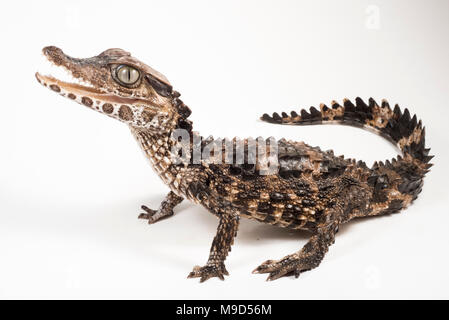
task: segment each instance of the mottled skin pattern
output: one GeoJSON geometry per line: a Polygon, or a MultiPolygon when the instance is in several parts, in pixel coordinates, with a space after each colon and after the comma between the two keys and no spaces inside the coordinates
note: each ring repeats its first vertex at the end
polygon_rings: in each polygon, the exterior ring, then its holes
{"type": "MultiPolygon", "coordinates": [[[[199,277],[203,282],[213,276],[222,279],[228,274],[224,262],[237,233],[240,217],[248,218],[289,229],[304,229],[313,233],[308,242],[301,250],[278,260],[268,260],[255,269],[253,273],[269,273],[268,280],[273,280],[286,275],[296,275],[319,266],[333,241],[340,225],[354,218],[394,213],[408,206],[420,193],[425,175],[431,166],[429,152],[425,147],[425,129],[415,116],[411,117],[407,108],[403,113],[397,105],[393,110],[385,100],[379,105],[371,98],[367,104],[358,97],[354,103],[344,99],[343,106],[333,101],[330,107],[321,104],[320,111],[312,107],[309,112],[305,111],[269,115],[264,114],[261,120],[279,124],[299,125],[337,123],[371,129],[387,138],[401,149],[403,155],[386,162],[377,162],[370,168],[363,162],[335,156],[332,151],[323,151],[303,143],[282,139],[277,141],[278,171],[268,175],[261,174],[262,167],[258,164],[216,163],[190,161],[178,164],[172,161],[171,149],[175,142],[170,138],[173,131],[180,128],[189,131],[192,147],[199,134],[193,131],[189,108],[179,99],[180,94],[175,91],[164,76],[120,49],[110,49],[93,58],[81,59],[71,58],[55,47],[45,47],[43,52],[50,62],[63,67],[77,79],[82,80],[86,85],[63,82],[50,76],[35,74],[40,83],[63,96],[126,123],[149,159],[155,171],[171,190],[157,211],[141,206],[144,211],[139,217],[153,223],[173,214],[173,208],[185,198],[201,205],[219,218],[218,230],[213,240],[208,262],[202,267],[196,266],[188,277],[199,277]],[[124,65],[138,71],[138,81],[131,83],[125,83],[119,79],[119,68],[124,65]]],[[[234,140],[230,142],[234,149],[239,142],[247,148],[250,140],[234,140]]],[[[269,147],[261,157],[268,158],[274,153],[269,147]]],[[[199,147],[203,151],[209,140],[204,139],[199,147]]],[[[245,149],[245,160],[249,152],[245,149]]]]}

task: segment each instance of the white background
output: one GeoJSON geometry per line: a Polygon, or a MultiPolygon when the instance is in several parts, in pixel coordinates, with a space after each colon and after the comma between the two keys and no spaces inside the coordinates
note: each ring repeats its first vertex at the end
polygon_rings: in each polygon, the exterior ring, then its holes
{"type": "Polygon", "coordinates": [[[241,298],[260,299],[363,298],[449,298],[448,211],[449,43],[449,1],[132,1],[3,1],[0,34],[2,39],[0,84],[1,92],[0,111],[0,298],[241,298]],[[141,203],[156,208],[168,190],[151,169],[125,125],[67,100],[39,86],[33,77],[42,58],[40,49],[47,45],[56,45],[75,57],[93,56],[112,46],[123,48],[166,75],[193,111],[194,128],[205,136],[212,134],[216,137],[274,136],[295,139],[371,163],[396,156],[396,150],[379,136],[353,128],[332,126],[286,127],[262,123],[258,118],[263,112],[288,111],[346,97],[385,98],[417,113],[427,127],[427,141],[436,157],[422,193],[416,202],[401,214],[357,221],[344,226],[320,267],[297,278],[285,278],[272,282],[264,282],[266,275],[252,275],[250,271],[267,259],[278,259],[301,248],[307,241],[308,233],[297,233],[244,220],[226,263],[231,275],[223,282],[215,278],[199,285],[198,279],[185,279],[193,266],[205,264],[217,224],[216,218],[199,206],[184,202],[177,208],[174,217],[150,226],[137,218],[141,203]]]}

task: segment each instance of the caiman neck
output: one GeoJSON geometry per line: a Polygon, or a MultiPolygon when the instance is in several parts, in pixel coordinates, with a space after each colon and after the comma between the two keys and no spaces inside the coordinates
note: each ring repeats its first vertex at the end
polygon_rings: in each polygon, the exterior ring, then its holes
{"type": "Polygon", "coordinates": [[[192,130],[192,122],[186,119],[190,114],[190,110],[176,96],[173,100],[174,107],[177,103],[178,111],[170,119],[166,118],[159,123],[158,130],[131,126],[130,127],[132,133],[138,142],[145,155],[150,161],[153,168],[163,181],[179,196],[183,196],[183,191],[179,189],[179,174],[183,167],[173,163],[171,150],[174,142],[171,137],[174,130],[180,129],[187,130],[191,136],[192,130]],[[185,110],[183,113],[178,110],[185,110]]]}
{"type": "Polygon", "coordinates": [[[192,132],[192,122],[187,119],[191,114],[191,111],[188,106],[185,105],[181,99],[179,99],[180,94],[176,91],[172,91],[170,94],[171,99],[169,103],[170,107],[169,109],[173,111],[170,115],[162,115],[158,116],[154,119],[157,123],[153,129],[147,129],[139,127],[134,126],[130,126],[132,133],[141,133],[147,136],[160,137],[171,136],[172,132],[177,129],[182,129],[188,131],[189,133],[192,132]]]}

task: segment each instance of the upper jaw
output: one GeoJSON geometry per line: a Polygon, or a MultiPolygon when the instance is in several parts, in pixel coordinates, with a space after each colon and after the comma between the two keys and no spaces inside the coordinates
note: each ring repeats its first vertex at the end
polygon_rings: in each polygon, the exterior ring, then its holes
{"type": "Polygon", "coordinates": [[[51,62],[58,66],[64,66],[68,67],[68,63],[70,62],[75,63],[79,63],[83,60],[81,59],[73,58],[67,55],[60,49],[54,46],[47,46],[42,49],[42,52],[45,57],[51,62]]]}
{"type": "Polygon", "coordinates": [[[56,69],[62,69],[65,71],[64,78],[66,78],[66,75],[70,75],[73,81],[82,86],[79,87],[90,87],[94,88],[98,91],[107,91],[102,89],[100,85],[95,85],[89,75],[93,73],[92,68],[99,68],[99,65],[95,66],[94,58],[90,58],[84,59],[73,58],[67,55],[60,49],[56,47],[52,46],[47,46],[42,49],[42,52],[47,61],[52,65],[58,67],[62,67],[56,69]]]}

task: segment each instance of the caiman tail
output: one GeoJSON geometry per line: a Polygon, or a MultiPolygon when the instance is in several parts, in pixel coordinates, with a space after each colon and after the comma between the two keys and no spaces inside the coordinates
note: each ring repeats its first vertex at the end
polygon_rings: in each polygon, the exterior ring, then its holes
{"type": "MultiPolygon", "coordinates": [[[[321,104],[319,110],[312,106],[308,112],[304,109],[298,113],[294,111],[288,114],[282,111],[281,115],[275,113],[271,116],[267,114],[262,115],[261,120],[272,123],[293,125],[332,124],[340,124],[358,127],[374,131],[396,145],[403,153],[396,158],[382,162],[376,162],[371,169],[372,173],[368,181],[376,189],[387,189],[400,192],[408,201],[397,202],[389,211],[396,211],[409,204],[412,200],[416,199],[422,188],[424,176],[432,165],[428,162],[434,157],[429,155],[430,149],[425,147],[425,130],[420,119],[419,122],[415,114],[412,118],[408,109],[402,111],[397,104],[392,110],[387,101],[383,100],[380,106],[371,97],[367,105],[359,96],[355,101],[355,106],[350,100],[344,99],[343,106],[332,100],[331,107],[321,104]]],[[[378,191],[379,196],[385,197],[385,193],[378,191]]]]}

